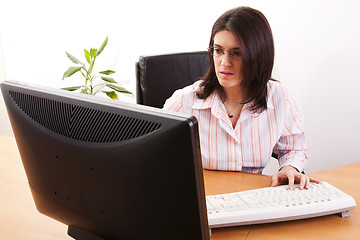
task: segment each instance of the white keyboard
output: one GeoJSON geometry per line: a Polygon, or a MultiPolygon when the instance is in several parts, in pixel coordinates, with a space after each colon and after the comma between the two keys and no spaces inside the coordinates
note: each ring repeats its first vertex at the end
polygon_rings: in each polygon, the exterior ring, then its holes
{"type": "Polygon", "coordinates": [[[353,198],[326,182],[322,182],[318,184],[312,182],[309,189],[300,190],[296,184],[293,190],[289,190],[287,185],[263,188],[239,192],[206,196],[206,202],[207,206],[209,227],[214,228],[230,226],[256,224],[300,219],[320,216],[338,213],[342,213],[343,218],[350,215],[350,210],[357,206],[353,198]]]}

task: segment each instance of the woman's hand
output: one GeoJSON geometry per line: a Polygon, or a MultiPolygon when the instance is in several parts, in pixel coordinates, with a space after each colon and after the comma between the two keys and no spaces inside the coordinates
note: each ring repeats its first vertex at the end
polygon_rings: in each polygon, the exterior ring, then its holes
{"type": "Polygon", "coordinates": [[[305,188],[309,188],[311,182],[319,183],[320,181],[317,180],[317,179],[306,176],[305,174],[299,173],[297,169],[291,166],[284,166],[279,172],[272,176],[272,182],[271,186],[273,187],[281,185],[286,184],[288,183],[289,187],[289,189],[293,189],[294,185],[295,184],[299,183],[299,188],[301,189],[305,188]]]}

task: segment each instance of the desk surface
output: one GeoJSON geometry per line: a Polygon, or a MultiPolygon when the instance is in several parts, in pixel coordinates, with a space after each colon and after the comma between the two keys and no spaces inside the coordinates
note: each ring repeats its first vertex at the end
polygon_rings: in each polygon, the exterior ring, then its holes
{"type": "MultiPolygon", "coordinates": [[[[0,240],[7,239],[48,240],[73,239],[67,235],[67,226],[38,213],[34,203],[28,186],[26,177],[14,138],[10,137],[0,136],[0,240]]],[[[350,218],[342,218],[337,215],[333,215],[309,219],[286,222],[223,228],[213,230],[211,240],[228,239],[286,239],[356,239],[360,233],[360,210],[357,206],[351,213],[350,218]]],[[[206,194],[215,194],[252,189],[269,186],[271,181],[270,176],[235,172],[212,171],[204,170],[205,188],[206,194]]],[[[320,180],[327,181],[355,198],[356,203],[360,204],[360,184],[359,180],[360,163],[349,165],[310,174],[320,180]]]]}

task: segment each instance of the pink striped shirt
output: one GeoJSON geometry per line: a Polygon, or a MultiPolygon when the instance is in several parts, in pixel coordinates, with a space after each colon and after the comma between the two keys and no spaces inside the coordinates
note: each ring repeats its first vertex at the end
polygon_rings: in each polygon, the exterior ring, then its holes
{"type": "Polygon", "coordinates": [[[233,128],[222,101],[215,90],[207,99],[200,99],[196,96],[196,92],[200,89],[201,80],[191,85],[177,91],[165,102],[164,109],[171,111],[181,112],[193,115],[197,118],[198,122],[203,167],[207,169],[250,172],[255,173],[261,173],[263,169],[268,163],[271,158],[272,150],[279,155],[279,162],[280,168],[286,165],[290,165],[296,168],[302,172],[307,164],[305,139],[302,116],[293,99],[287,90],[276,81],[268,81],[268,92],[267,109],[260,114],[251,112],[249,109],[250,104],[245,104],[243,108],[240,116],[234,128],[233,128]]]}

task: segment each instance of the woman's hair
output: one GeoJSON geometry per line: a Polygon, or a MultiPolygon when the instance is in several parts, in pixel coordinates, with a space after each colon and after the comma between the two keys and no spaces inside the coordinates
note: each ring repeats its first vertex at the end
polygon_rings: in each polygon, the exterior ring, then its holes
{"type": "Polygon", "coordinates": [[[202,91],[198,92],[197,96],[202,99],[206,98],[215,90],[219,90],[222,94],[222,87],[219,83],[217,78],[211,49],[213,49],[214,37],[217,33],[224,30],[229,31],[237,37],[239,41],[243,64],[243,75],[242,86],[247,94],[246,99],[243,103],[252,103],[250,109],[254,112],[261,112],[267,108],[267,83],[271,78],[274,60],[274,45],[272,33],[270,26],[266,18],[260,11],[247,7],[237,7],[226,12],[217,19],[213,26],[210,39],[208,57],[209,69],[203,78],[202,87],[202,91]]]}

